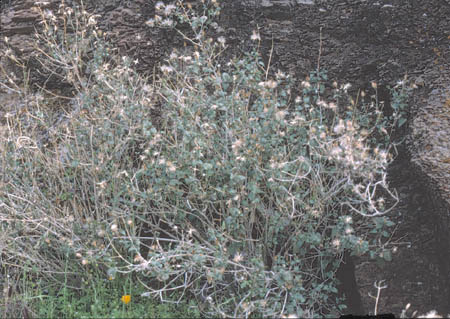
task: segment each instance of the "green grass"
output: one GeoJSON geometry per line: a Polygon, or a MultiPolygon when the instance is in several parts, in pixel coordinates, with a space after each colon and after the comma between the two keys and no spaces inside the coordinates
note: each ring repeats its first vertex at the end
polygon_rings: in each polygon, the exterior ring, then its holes
{"type": "Polygon", "coordinates": [[[178,304],[162,304],[158,298],[141,296],[145,291],[141,285],[133,280],[131,275],[117,276],[114,280],[109,280],[97,273],[93,273],[89,282],[81,283],[81,289],[71,287],[67,280],[58,287],[34,280],[30,274],[25,274],[18,288],[22,292],[9,300],[11,304],[16,304],[15,309],[9,309],[5,316],[23,316],[23,309],[26,308],[32,317],[43,318],[157,318],[199,318],[200,314],[193,302],[185,302],[178,304]],[[130,302],[126,304],[122,301],[122,296],[131,296],[130,302]]]}

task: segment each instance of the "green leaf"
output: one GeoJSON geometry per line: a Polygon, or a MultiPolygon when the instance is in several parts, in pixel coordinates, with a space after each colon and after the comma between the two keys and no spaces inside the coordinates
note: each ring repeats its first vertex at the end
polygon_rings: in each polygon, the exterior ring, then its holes
{"type": "Polygon", "coordinates": [[[111,269],[110,267],[107,271],[107,273],[108,277],[114,279],[117,272],[117,268],[116,267],[112,267],[111,269]]]}
{"type": "Polygon", "coordinates": [[[382,254],[383,254],[383,259],[390,262],[392,259],[392,255],[390,250],[384,250],[382,254]]]}
{"type": "Polygon", "coordinates": [[[79,161],[77,160],[73,160],[71,163],[71,167],[78,167],[79,163],[79,161]]]}
{"type": "Polygon", "coordinates": [[[405,118],[400,118],[398,122],[398,127],[400,127],[404,125],[407,121],[407,119],[405,118]]]}

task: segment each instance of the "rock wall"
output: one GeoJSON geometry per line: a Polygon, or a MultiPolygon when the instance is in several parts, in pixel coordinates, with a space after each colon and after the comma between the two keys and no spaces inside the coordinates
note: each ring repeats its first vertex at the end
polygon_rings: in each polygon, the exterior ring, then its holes
{"type": "MultiPolygon", "coordinates": [[[[439,68],[440,77],[429,81],[433,83],[428,89],[429,93],[413,98],[416,103],[413,107],[414,117],[410,125],[410,132],[407,138],[407,144],[411,157],[411,161],[415,176],[424,184],[424,195],[428,200],[430,209],[429,216],[436,219],[435,242],[439,266],[439,270],[442,275],[442,292],[440,304],[448,306],[442,309],[443,313],[450,312],[450,191],[450,68],[443,69],[439,68]]],[[[436,69],[436,65],[429,68],[436,69]]]]}

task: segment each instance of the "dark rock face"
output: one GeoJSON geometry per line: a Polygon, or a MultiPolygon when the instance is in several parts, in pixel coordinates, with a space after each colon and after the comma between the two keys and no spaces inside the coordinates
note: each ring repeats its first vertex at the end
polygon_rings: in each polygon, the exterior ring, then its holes
{"type": "Polygon", "coordinates": [[[417,168],[429,177],[431,182],[448,207],[450,207],[450,103],[450,87],[449,70],[447,69],[442,75],[441,83],[437,83],[433,87],[425,103],[415,110],[418,112],[411,124],[411,132],[408,141],[412,154],[412,161],[417,168]]]}
{"type": "MultiPolygon", "coordinates": [[[[261,51],[267,63],[272,50],[271,69],[281,69],[301,79],[319,67],[327,70],[331,79],[352,83],[355,97],[360,89],[374,95],[370,82],[374,81],[378,83],[380,97],[387,106],[390,102],[387,86],[393,86],[406,74],[420,88],[413,92],[409,129],[402,132],[407,138],[407,148],[403,148],[390,176],[403,197],[398,220],[402,232],[418,247],[420,252],[435,250],[436,261],[403,251],[398,254],[415,260],[411,261],[394,260],[390,271],[397,275],[387,275],[392,293],[386,292],[387,301],[380,311],[399,313],[407,302],[420,303],[422,313],[432,309],[426,308],[436,306],[442,314],[450,312],[450,241],[449,237],[450,223],[450,87],[449,75],[450,5],[447,0],[389,0],[232,0],[222,2],[224,8],[219,23],[224,27],[224,34],[231,49],[230,55],[249,50],[254,44],[249,40],[253,30],[259,28],[262,37],[261,51]],[[425,264],[432,270],[420,290],[425,291],[410,298],[412,289],[402,285],[406,279],[415,282],[417,275],[412,269],[416,263],[425,264]],[[432,229],[434,247],[424,240],[428,229],[432,229]],[[419,221],[426,215],[428,224],[419,221]],[[421,205],[410,205],[417,200],[421,205]],[[430,294],[431,301],[426,300],[430,294]]],[[[183,42],[171,31],[146,28],[145,21],[154,15],[154,1],[88,0],[88,9],[100,14],[99,25],[122,54],[138,60],[137,70],[150,75],[155,65],[174,47],[183,48],[183,42]]],[[[4,36],[8,36],[10,45],[18,55],[31,58],[33,51],[31,38],[35,28],[39,28],[39,17],[31,0],[12,0],[6,5],[2,4],[0,36],[0,46],[4,45],[4,36]]],[[[363,268],[360,260],[356,265],[359,282],[355,282],[352,261],[350,257],[341,270],[343,287],[352,287],[364,290],[362,305],[366,313],[374,308],[361,282],[361,276],[367,279],[375,272],[357,270],[363,268]]],[[[361,307],[356,292],[350,301],[353,312],[360,312],[361,307]]],[[[44,7],[56,11],[60,0],[52,0],[44,7]]],[[[39,82],[45,80],[37,75],[33,81],[39,82]]]]}
{"type": "Polygon", "coordinates": [[[411,155],[411,166],[417,177],[422,183],[424,187],[423,195],[426,200],[428,209],[427,216],[436,220],[434,232],[434,247],[437,257],[436,261],[442,282],[440,294],[437,296],[438,306],[442,313],[450,313],[450,178],[450,68],[448,64],[439,67],[434,63],[429,69],[430,74],[433,70],[439,74],[439,78],[430,80],[431,84],[427,89],[427,93],[422,97],[418,96],[414,97],[413,112],[415,116],[411,122],[406,144],[411,155]]]}
{"type": "Polygon", "coordinates": [[[357,315],[361,315],[365,314],[365,312],[359,291],[355,276],[355,264],[352,256],[347,252],[344,256],[343,261],[341,265],[336,274],[336,276],[340,283],[338,286],[340,296],[345,295],[347,308],[346,311],[347,314],[357,315]]]}

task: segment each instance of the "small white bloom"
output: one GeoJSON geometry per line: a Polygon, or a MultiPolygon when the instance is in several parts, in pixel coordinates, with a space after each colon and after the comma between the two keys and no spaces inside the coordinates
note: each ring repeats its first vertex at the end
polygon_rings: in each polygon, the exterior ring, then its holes
{"type": "Polygon", "coordinates": [[[225,37],[221,36],[220,37],[219,36],[217,40],[222,46],[225,45],[225,37]]]}
{"type": "Polygon", "coordinates": [[[353,125],[353,122],[351,120],[347,120],[346,123],[346,127],[348,131],[353,131],[355,129],[353,125]]]}
{"type": "Polygon", "coordinates": [[[155,5],[155,9],[158,10],[162,10],[164,7],[164,3],[162,1],[158,1],[155,5]]]}
{"type": "Polygon", "coordinates": [[[335,248],[339,248],[341,243],[340,244],[340,240],[338,239],[334,239],[332,242],[332,244],[335,248]]]}
{"type": "Polygon", "coordinates": [[[97,20],[95,19],[100,15],[94,15],[90,17],[89,17],[88,21],[88,25],[95,25],[97,24],[97,20]]]}
{"type": "Polygon", "coordinates": [[[331,151],[331,155],[335,157],[339,156],[340,154],[341,156],[342,150],[340,147],[334,147],[331,151]]]}
{"type": "Polygon", "coordinates": [[[252,41],[259,41],[261,40],[259,32],[257,30],[253,30],[253,32],[251,38],[252,41]]]}
{"type": "Polygon", "coordinates": [[[386,151],[382,150],[379,154],[382,159],[385,160],[387,159],[388,155],[388,153],[386,151]]]}
{"type": "Polygon", "coordinates": [[[328,104],[323,100],[322,101],[321,99],[317,101],[317,105],[325,108],[328,108],[328,104]]]}
{"type": "Polygon", "coordinates": [[[333,131],[337,134],[338,134],[342,133],[345,129],[344,123],[342,119],[340,119],[338,124],[334,127],[333,131]]]}
{"type": "Polygon", "coordinates": [[[184,62],[189,63],[192,61],[192,57],[190,56],[183,56],[182,58],[184,62]]]}
{"type": "Polygon", "coordinates": [[[283,79],[287,77],[285,73],[284,73],[280,70],[279,69],[275,75],[277,79],[283,79]]]}
{"type": "Polygon", "coordinates": [[[281,110],[275,113],[275,117],[278,121],[282,121],[285,118],[286,112],[281,110]]]}
{"type": "Polygon", "coordinates": [[[53,12],[51,10],[47,9],[44,10],[44,15],[46,18],[50,18],[50,19],[54,17],[53,12]]]}
{"type": "Polygon", "coordinates": [[[241,140],[237,140],[232,144],[232,148],[234,152],[237,152],[239,148],[243,145],[243,142],[241,140]]]}
{"type": "Polygon", "coordinates": [[[169,59],[170,57],[170,61],[171,60],[177,59],[178,57],[177,53],[174,51],[170,54],[169,59]]]}
{"type": "Polygon", "coordinates": [[[127,177],[129,176],[127,172],[128,171],[123,170],[123,171],[117,174],[116,177],[116,178],[120,178],[123,174],[124,175],[127,177]]]}
{"type": "Polygon", "coordinates": [[[169,27],[173,26],[173,20],[167,18],[165,19],[161,22],[161,25],[165,27],[169,27]]]}
{"type": "Polygon", "coordinates": [[[259,82],[258,85],[262,87],[273,89],[277,87],[277,85],[278,85],[276,81],[272,80],[270,80],[263,82],[259,82]]]}
{"type": "Polygon", "coordinates": [[[164,15],[168,16],[169,15],[176,9],[176,6],[173,4],[168,4],[164,9],[164,15]]]}
{"type": "Polygon", "coordinates": [[[267,87],[273,89],[277,87],[277,82],[273,80],[270,80],[265,83],[267,83],[267,87]]]}
{"type": "Polygon", "coordinates": [[[103,189],[105,188],[107,184],[106,181],[102,181],[102,182],[97,183],[98,186],[103,189]]]}
{"type": "Polygon", "coordinates": [[[166,164],[168,165],[168,169],[170,172],[174,172],[176,171],[176,167],[173,163],[169,162],[166,164]]]}
{"type": "Polygon", "coordinates": [[[239,253],[236,253],[236,254],[233,259],[234,262],[238,263],[243,260],[243,256],[239,253]]]}
{"type": "Polygon", "coordinates": [[[346,91],[351,88],[352,85],[349,83],[346,84],[342,87],[344,91],[346,91]]]}
{"type": "Polygon", "coordinates": [[[174,71],[174,69],[172,67],[167,65],[164,65],[160,67],[161,71],[164,73],[170,73],[174,71]]]}

